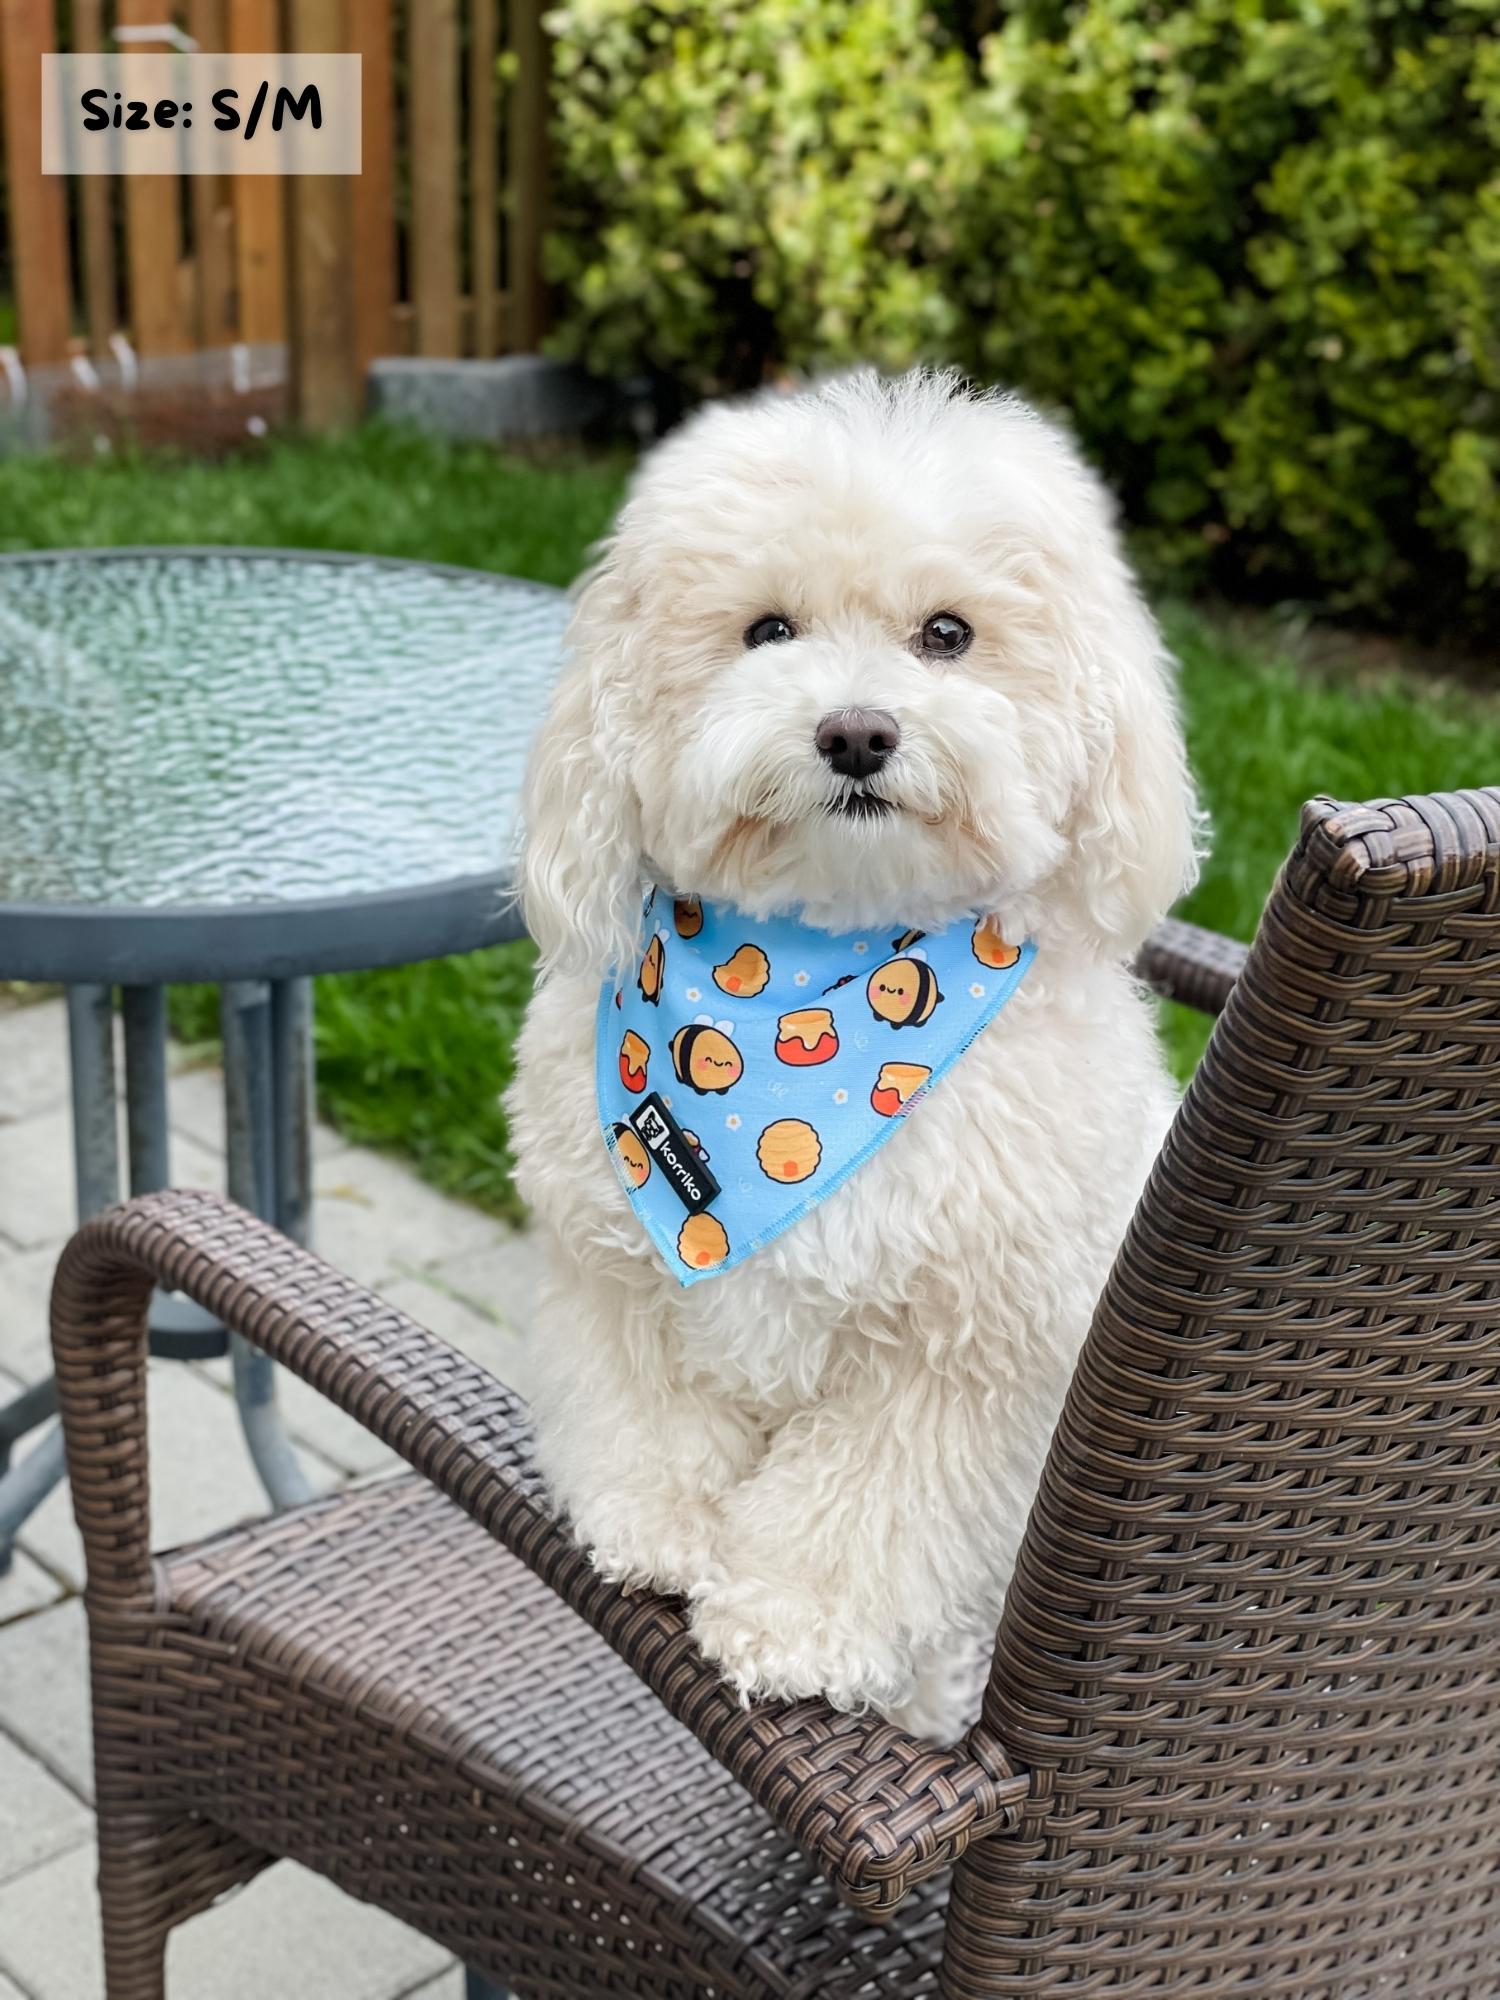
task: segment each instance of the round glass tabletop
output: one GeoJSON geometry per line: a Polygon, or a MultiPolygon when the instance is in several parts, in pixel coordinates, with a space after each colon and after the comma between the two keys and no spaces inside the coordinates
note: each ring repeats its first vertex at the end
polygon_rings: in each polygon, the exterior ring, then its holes
{"type": "Polygon", "coordinates": [[[269,976],[398,962],[518,936],[521,925],[506,899],[523,760],[560,663],[569,603],[561,591],[484,572],[355,556],[208,548],[100,550],[0,557],[0,977],[134,982],[269,976]]]}

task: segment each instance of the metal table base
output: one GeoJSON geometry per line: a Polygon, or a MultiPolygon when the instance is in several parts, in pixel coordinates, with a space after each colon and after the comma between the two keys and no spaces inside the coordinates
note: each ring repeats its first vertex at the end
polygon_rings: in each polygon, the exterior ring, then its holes
{"type": "MultiPolygon", "coordinates": [[[[241,980],[221,986],[229,1196],[304,1244],[310,1217],[313,1080],[311,980],[241,980]]],[[[157,1293],[150,1315],[151,1352],[178,1360],[231,1354],[234,1395],[248,1449],[270,1500],[279,1509],[311,1498],[314,1490],[292,1448],[277,1410],[274,1364],[178,1296],[157,1293]]],[[[77,1212],[81,1222],[120,1197],[113,989],[103,985],[73,985],[67,991],[77,1212]]],[[[129,986],[119,989],[124,1041],[128,1182],[132,1195],[170,1186],[165,987],[129,986]]],[[[0,1575],[8,1569],[19,1528],[64,1475],[62,1439],[56,1424],[20,1464],[9,1464],[16,1443],[56,1414],[56,1387],[50,1378],[29,1387],[0,1412],[0,1575]]]]}

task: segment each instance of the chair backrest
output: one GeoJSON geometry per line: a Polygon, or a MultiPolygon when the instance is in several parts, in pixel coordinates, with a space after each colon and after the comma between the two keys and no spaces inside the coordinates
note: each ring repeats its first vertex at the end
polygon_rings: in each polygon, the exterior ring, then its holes
{"type": "Polygon", "coordinates": [[[1500,1995],[1500,789],[1361,806],[1311,805],[1235,990],[1175,1122],[1098,1309],[1054,1440],[999,1634],[984,1723],[1034,1778],[1020,1835],[975,1846],[958,1866],[943,1987],[951,1995],[1290,2000],[1493,2000],[1500,1995]]]}

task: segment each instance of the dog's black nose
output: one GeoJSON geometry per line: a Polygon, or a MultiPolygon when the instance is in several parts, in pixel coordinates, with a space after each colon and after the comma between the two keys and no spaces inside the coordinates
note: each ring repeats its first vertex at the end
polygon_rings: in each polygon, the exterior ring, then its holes
{"type": "Polygon", "coordinates": [[[900,742],[900,732],[895,720],[888,712],[853,708],[831,712],[822,718],[815,733],[815,744],[819,753],[839,775],[861,780],[880,770],[900,742]]]}

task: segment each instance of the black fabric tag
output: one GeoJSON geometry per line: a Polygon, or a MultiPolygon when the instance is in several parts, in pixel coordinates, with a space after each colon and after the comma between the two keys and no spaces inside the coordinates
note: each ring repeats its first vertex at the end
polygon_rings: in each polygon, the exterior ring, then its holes
{"type": "Polygon", "coordinates": [[[707,1208],[720,1195],[720,1186],[656,1092],[649,1093],[630,1114],[629,1122],[650,1153],[654,1163],[688,1211],[695,1214],[707,1208]]]}

